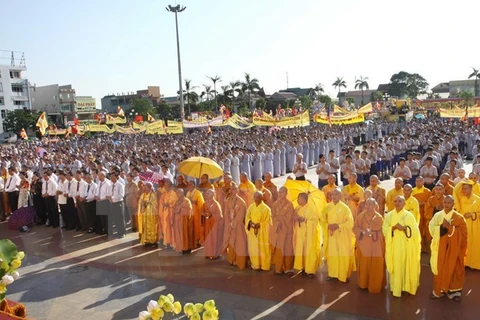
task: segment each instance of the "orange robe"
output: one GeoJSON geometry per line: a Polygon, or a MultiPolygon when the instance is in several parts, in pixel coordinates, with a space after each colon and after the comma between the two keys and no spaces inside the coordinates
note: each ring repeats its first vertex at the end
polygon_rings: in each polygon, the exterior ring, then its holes
{"type": "Polygon", "coordinates": [[[383,217],[385,213],[386,199],[386,190],[378,185],[375,189],[370,186],[366,189],[372,191],[373,195],[373,198],[376,200],[379,207],[379,212],[383,217]]]}
{"type": "Polygon", "coordinates": [[[245,221],[244,223],[247,208],[245,203],[242,198],[237,195],[233,197],[229,197],[225,203],[224,220],[224,233],[222,250],[227,250],[227,260],[230,265],[236,265],[241,270],[246,269],[248,255],[247,244],[247,237],[245,229],[245,221]]]}
{"type": "Polygon", "coordinates": [[[176,201],[172,211],[173,215],[173,246],[177,252],[187,251],[195,248],[195,245],[193,237],[193,223],[192,206],[190,200],[186,198],[184,198],[176,201]]]}
{"type": "Polygon", "coordinates": [[[371,218],[366,218],[366,212],[363,212],[358,215],[353,228],[353,231],[357,240],[357,245],[355,251],[357,266],[357,276],[358,286],[363,289],[368,289],[369,293],[380,293],[385,286],[385,271],[386,267],[385,262],[385,242],[382,232],[383,218],[379,213],[375,213],[371,218]],[[371,231],[371,235],[362,232],[362,230],[371,231]]]}
{"type": "Polygon", "coordinates": [[[177,199],[176,193],[171,189],[165,192],[160,196],[159,207],[160,216],[163,238],[163,243],[166,247],[166,245],[173,245],[173,227],[172,229],[173,221],[173,207],[177,199]]]}
{"type": "Polygon", "coordinates": [[[443,210],[443,200],[445,196],[438,198],[434,195],[429,198],[425,204],[424,213],[421,217],[419,226],[422,238],[422,250],[426,252],[430,251],[430,244],[432,239],[431,235],[429,231],[429,224],[436,212],[443,210]]]}
{"type": "Polygon", "coordinates": [[[205,243],[204,241],[204,253],[206,257],[215,258],[219,257],[222,251],[223,237],[223,217],[220,205],[216,200],[212,199],[204,204],[203,212],[207,215],[204,216],[205,223],[204,224],[205,243]]]}
{"type": "Polygon", "coordinates": [[[359,204],[363,197],[364,190],[361,186],[357,184],[353,185],[353,186],[349,184],[349,185],[345,186],[342,191],[342,196],[343,200],[348,206],[353,216],[354,221],[355,220],[357,215],[358,207],[359,204]],[[352,196],[359,197],[359,201],[349,200],[347,202],[347,196],[352,196]]]}
{"type": "Polygon", "coordinates": [[[334,184],[333,186],[329,186],[328,184],[322,188],[322,192],[323,192],[326,198],[327,202],[328,203],[332,201],[331,194],[332,191],[338,187],[334,184]]]}
{"type": "Polygon", "coordinates": [[[277,201],[278,197],[278,192],[277,187],[274,183],[270,181],[271,182],[264,182],[263,186],[269,190],[271,192],[272,196],[272,203],[276,201],[277,201]]]}
{"type": "Polygon", "coordinates": [[[271,208],[272,210],[272,225],[270,231],[271,245],[273,249],[273,262],[275,265],[275,272],[280,273],[293,270],[294,262],[293,234],[294,230],[293,226],[294,224],[294,208],[292,202],[286,199],[284,200],[281,199],[274,202],[271,208]]]}
{"type": "Polygon", "coordinates": [[[203,245],[204,241],[204,233],[201,213],[204,203],[204,199],[202,193],[196,189],[191,190],[193,191],[188,191],[186,196],[190,201],[192,205],[193,213],[193,236],[195,247],[198,247],[198,244],[203,245]]]}
{"type": "Polygon", "coordinates": [[[466,222],[463,216],[456,212],[452,212],[450,225],[451,227],[446,234],[441,235],[440,227],[446,217],[443,210],[437,214],[430,224],[430,233],[433,238],[431,252],[432,252],[431,261],[431,266],[434,276],[433,281],[434,291],[435,295],[439,296],[443,293],[461,291],[465,280],[465,259],[467,247],[467,227],[466,222]]]}
{"type": "Polygon", "coordinates": [[[272,193],[266,188],[262,188],[262,190],[257,190],[261,192],[262,192],[263,196],[262,199],[265,204],[271,208],[273,204],[274,201],[273,200],[272,193]]]}
{"type": "MultiPolygon", "coordinates": [[[[427,188],[424,187],[420,189],[416,187],[412,189],[412,193],[411,195],[416,198],[419,204],[419,208],[420,220],[419,227],[422,223],[422,219],[425,215],[425,207],[426,203],[431,196],[432,196],[432,192],[427,188]]],[[[422,227],[420,227],[420,231],[422,232],[422,227]]],[[[426,225],[427,230],[428,229],[428,225],[426,225]]]]}

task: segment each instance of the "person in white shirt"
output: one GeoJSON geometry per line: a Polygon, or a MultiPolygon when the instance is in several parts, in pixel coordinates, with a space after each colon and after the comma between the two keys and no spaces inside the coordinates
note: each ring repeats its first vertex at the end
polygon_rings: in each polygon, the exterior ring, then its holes
{"type": "Polygon", "coordinates": [[[77,211],[77,229],[85,231],[87,230],[87,224],[86,220],[87,218],[85,202],[83,196],[86,190],[86,182],[82,178],[82,174],[80,170],[75,171],[75,178],[72,185],[72,197],[74,201],[77,211]]]}
{"type": "Polygon", "coordinates": [[[58,207],[56,199],[57,189],[57,182],[51,179],[51,177],[45,172],[43,175],[42,195],[45,200],[46,209],[47,211],[48,221],[46,225],[54,228],[58,228],[60,223],[59,218],[58,207]]]}
{"type": "Polygon", "coordinates": [[[11,167],[8,170],[8,175],[7,181],[5,185],[5,191],[7,194],[7,199],[12,213],[17,210],[18,206],[19,189],[20,183],[21,182],[16,169],[17,168],[11,167]]]}
{"type": "MultiPolygon", "coordinates": [[[[56,193],[57,197],[57,202],[60,209],[60,213],[62,217],[63,224],[62,228],[66,228],[68,229],[69,224],[69,220],[67,204],[68,186],[68,182],[66,179],[65,174],[62,170],[58,172],[59,181],[58,181],[56,193]]],[[[53,180],[51,176],[50,175],[50,180],[53,180]]]]}
{"type": "Polygon", "coordinates": [[[93,180],[92,175],[87,173],[85,176],[85,181],[86,183],[85,187],[85,191],[82,197],[85,205],[86,217],[86,228],[88,229],[88,233],[92,233],[95,232],[96,212],[96,200],[95,200],[97,193],[97,184],[93,180]]]}
{"type": "Polygon", "coordinates": [[[305,175],[307,172],[307,165],[304,161],[303,163],[303,155],[302,153],[298,153],[296,156],[296,161],[293,167],[293,173],[295,176],[295,180],[305,180],[305,175]]]}
{"type": "Polygon", "coordinates": [[[97,207],[96,214],[97,218],[96,225],[96,231],[97,233],[106,235],[108,230],[108,215],[110,211],[110,200],[112,188],[111,182],[106,178],[106,171],[100,171],[98,174],[98,186],[96,199],[97,203],[97,207]]]}
{"type": "Polygon", "coordinates": [[[394,178],[399,178],[403,179],[403,181],[404,185],[408,184],[408,182],[412,177],[411,171],[409,167],[405,165],[405,158],[401,157],[400,157],[398,163],[399,161],[399,165],[396,168],[394,172],[394,178]]]}
{"type": "Polygon", "coordinates": [[[4,179],[0,176],[0,222],[2,222],[6,220],[5,209],[4,199],[3,195],[5,190],[5,183],[4,179]]]}
{"type": "Polygon", "coordinates": [[[72,172],[68,171],[65,175],[66,179],[65,183],[66,185],[66,190],[64,194],[67,199],[67,214],[66,229],[71,230],[75,229],[78,231],[82,230],[80,228],[74,195],[74,181],[73,177],[72,172]]]}
{"type": "Polygon", "coordinates": [[[323,187],[328,184],[328,178],[330,175],[330,167],[328,163],[326,163],[326,159],[324,155],[320,153],[319,158],[319,162],[316,169],[316,172],[318,176],[318,189],[322,190],[323,187]]]}
{"type": "Polygon", "coordinates": [[[432,157],[428,156],[425,160],[425,164],[420,170],[420,175],[424,177],[425,185],[428,189],[432,190],[435,186],[435,181],[438,177],[438,172],[436,167],[432,165],[432,161],[433,161],[432,157]]]}
{"type": "Polygon", "coordinates": [[[113,226],[115,225],[117,232],[117,237],[121,238],[125,237],[126,233],[125,225],[124,210],[124,206],[125,186],[118,181],[118,173],[115,171],[110,174],[111,184],[111,196],[109,197],[110,203],[110,210],[108,222],[109,222],[109,236],[113,236],[113,226]]]}
{"type": "Polygon", "coordinates": [[[329,150],[329,153],[327,163],[329,164],[330,170],[329,169],[330,174],[334,174],[336,177],[336,184],[338,183],[339,177],[339,172],[340,164],[338,159],[336,158],[335,157],[335,151],[333,150],[329,150]]]}
{"type": "Polygon", "coordinates": [[[172,184],[174,183],[174,179],[172,174],[170,173],[167,165],[166,164],[162,164],[161,170],[162,168],[161,174],[160,172],[161,179],[165,180],[166,179],[170,180],[172,183],[172,184]]]}

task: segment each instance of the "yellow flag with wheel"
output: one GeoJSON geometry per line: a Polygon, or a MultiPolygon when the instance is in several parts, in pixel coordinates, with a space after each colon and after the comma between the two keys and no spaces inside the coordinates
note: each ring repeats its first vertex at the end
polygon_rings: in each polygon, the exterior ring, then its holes
{"type": "Polygon", "coordinates": [[[42,136],[44,136],[48,127],[48,123],[46,117],[46,112],[43,112],[40,116],[38,120],[37,119],[36,127],[38,127],[40,132],[42,136]]]}

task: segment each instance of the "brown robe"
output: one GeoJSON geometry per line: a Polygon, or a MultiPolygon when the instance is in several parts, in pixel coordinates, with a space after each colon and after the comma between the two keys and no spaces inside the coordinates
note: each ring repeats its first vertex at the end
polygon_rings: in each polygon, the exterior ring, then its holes
{"type": "Polygon", "coordinates": [[[272,196],[272,203],[276,201],[277,201],[278,197],[278,192],[277,187],[274,183],[270,181],[271,182],[264,182],[263,186],[269,190],[271,192],[272,196]]]}
{"type": "Polygon", "coordinates": [[[379,213],[383,216],[384,216],[386,204],[386,190],[383,188],[379,186],[378,186],[374,189],[370,186],[366,189],[372,191],[373,195],[373,198],[376,200],[379,207],[379,213]]]}
{"type": "Polygon", "coordinates": [[[223,237],[223,217],[220,205],[216,200],[212,199],[205,202],[203,209],[204,216],[203,218],[205,222],[204,225],[204,234],[205,239],[204,246],[204,252],[205,256],[211,258],[215,258],[219,257],[222,251],[223,237]]]}
{"type": "Polygon", "coordinates": [[[270,231],[270,239],[273,252],[273,264],[275,264],[275,272],[280,273],[291,270],[293,269],[294,263],[293,235],[294,227],[294,208],[292,202],[286,199],[285,200],[279,199],[274,202],[271,208],[272,212],[272,225],[270,231]]]}
{"type": "Polygon", "coordinates": [[[193,217],[192,206],[190,200],[186,198],[182,198],[177,200],[174,206],[172,211],[173,215],[173,246],[175,251],[179,252],[191,250],[195,248],[193,233],[193,217]]]}
{"type": "Polygon", "coordinates": [[[354,233],[357,241],[357,245],[355,250],[357,266],[357,276],[358,286],[363,289],[368,289],[369,293],[380,293],[385,286],[386,281],[385,276],[385,271],[386,267],[385,260],[385,241],[382,232],[383,218],[379,213],[375,212],[373,216],[367,217],[366,210],[358,215],[353,228],[354,233]],[[362,230],[371,230],[372,236],[363,233],[362,230]]]}
{"type": "Polygon", "coordinates": [[[245,221],[244,223],[247,208],[243,199],[237,195],[231,196],[226,200],[225,207],[226,209],[224,213],[224,233],[222,250],[227,250],[227,260],[230,265],[237,265],[240,270],[246,269],[248,255],[247,248],[247,235],[245,229],[245,221]]]}
{"type": "MultiPolygon", "coordinates": [[[[413,197],[416,198],[419,204],[420,221],[420,225],[422,222],[422,217],[426,216],[425,215],[425,206],[428,200],[432,195],[432,193],[428,188],[424,188],[423,192],[414,194],[413,197]]],[[[428,228],[428,224],[427,226],[427,230],[428,228]]]]}
{"type": "Polygon", "coordinates": [[[439,211],[443,210],[443,200],[445,196],[438,198],[434,195],[429,198],[425,204],[424,215],[421,215],[420,222],[419,226],[422,238],[422,251],[426,252],[430,252],[430,245],[432,238],[429,231],[429,224],[435,213],[439,211]]]}

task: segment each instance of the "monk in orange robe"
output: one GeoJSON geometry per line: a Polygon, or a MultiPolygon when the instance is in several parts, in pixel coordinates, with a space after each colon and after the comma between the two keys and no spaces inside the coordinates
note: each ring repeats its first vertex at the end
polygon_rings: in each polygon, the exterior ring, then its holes
{"type": "Polygon", "coordinates": [[[370,186],[365,190],[371,190],[373,198],[376,200],[377,204],[379,207],[378,212],[383,216],[384,216],[386,207],[386,190],[380,186],[380,180],[377,175],[372,175],[370,178],[370,186]]]}
{"type": "Polygon", "coordinates": [[[464,216],[453,209],[454,203],[454,199],[450,194],[443,199],[443,210],[437,212],[429,224],[429,231],[433,238],[431,246],[431,256],[430,263],[433,275],[433,291],[430,297],[433,299],[439,298],[447,293],[448,298],[457,301],[461,301],[461,292],[464,284],[465,276],[465,259],[467,247],[467,226],[464,216]]]}
{"type": "Polygon", "coordinates": [[[365,210],[358,215],[353,228],[357,243],[356,249],[357,275],[358,286],[363,289],[368,289],[369,293],[380,293],[385,286],[385,271],[386,267],[385,262],[385,241],[382,233],[383,217],[376,211],[377,203],[373,198],[368,198],[365,203],[365,210]]]}
{"type": "Polygon", "coordinates": [[[444,187],[442,183],[437,183],[433,190],[433,195],[427,201],[425,205],[423,220],[421,215],[420,225],[419,225],[422,238],[422,252],[430,252],[430,245],[432,238],[430,232],[428,231],[428,227],[431,220],[435,214],[443,209],[443,202],[445,197],[444,192],[444,187]]]}
{"type": "Polygon", "coordinates": [[[202,194],[199,190],[195,188],[195,181],[188,181],[188,191],[186,196],[190,201],[192,205],[193,223],[193,236],[195,247],[196,249],[199,245],[203,245],[204,241],[204,227],[202,221],[202,217],[201,212],[203,208],[204,204],[204,199],[202,194]]]}
{"type": "Polygon", "coordinates": [[[285,187],[281,187],[278,193],[278,199],[272,204],[272,225],[270,231],[273,259],[273,264],[275,264],[275,273],[280,274],[285,273],[289,276],[293,276],[294,266],[294,257],[293,240],[294,224],[295,210],[292,202],[287,199],[287,195],[288,191],[285,187]]]}
{"type": "Polygon", "coordinates": [[[447,173],[442,173],[440,177],[439,182],[444,186],[445,190],[445,195],[453,195],[454,189],[454,188],[450,183],[450,175],[447,173]]]}
{"type": "Polygon", "coordinates": [[[183,189],[177,189],[176,192],[177,200],[174,205],[172,210],[173,218],[173,246],[176,252],[188,253],[195,248],[193,233],[193,221],[192,206],[190,201],[187,197],[186,199],[183,189]]]}
{"type": "Polygon", "coordinates": [[[245,221],[244,223],[247,208],[245,203],[242,198],[238,194],[238,187],[232,181],[229,190],[229,196],[225,203],[224,222],[224,233],[222,250],[227,250],[227,260],[230,266],[236,265],[240,270],[244,270],[246,268],[248,256],[247,243],[247,235],[245,229],[245,221]]]}
{"type": "Polygon", "coordinates": [[[161,195],[159,203],[160,211],[160,216],[162,229],[163,239],[163,245],[168,246],[173,245],[173,227],[172,229],[173,221],[173,207],[177,200],[177,196],[175,192],[172,188],[172,182],[166,178],[165,182],[165,192],[161,195]]]}
{"type": "Polygon", "coordinates": [[[202,194],[207,190],[214,189],[214,187],[209,181],[209,177],[207,174],[203,174],[200,178],[200,184],[199,182],[198,188],[202,193],[202,194]]]}
{"type": "Polygon", "coordinates": [[[232,179],[230,173],[225,173],[223,177],[223,180],[219,181],[214,184],[215,190],[215,198],[219,203],[223,213],[225,210],[225,202],[226,200],[229,196],[229,189],[231,185],[232,179]]]}
{"type": "Polygon", "coordinates": [[[218,259],[222,251],[223,237],[223,216],[222,211],[220,205],[214,198],[215,192],[211,189],[207,189],[204,194],[205,202],[202,214],[205,222],[204,225],[205,240],[204,245],[204,251],[205,257],[212,260],[214,259],[218,259]]]}
{"type": "Polygon", "coordinates": [[[272,196],[272,202],[275,202],[278,198],[278,193],[277,186],[271,181],[272,177],[272,175],[269,171],[264,174],[265,182],[263,183],[263,187],[267,189],[271,192],[272,196]]]}
{"type": "MultiPolygon", "coordinates": [[[[420,221],[419,226],[421,225],[422,221],[422,217],[426,216],[425,215],[425,205],[428,200],[431,196],[432,194],[430,190],[428,188],[424,187],[424,179],[422,176],[418,176],[415,181],[416,185],[412,190],[411,196],[412,196],[417,199],[419,206],[420,221]]],[[[420,227],[421,233],[422,231],[422,227],[420,227]]],[[[429,227],[424,225],[424,227],[429,227]]]]}
{"type": "Polygon", "coordinates": [[[256,189],[254,184],[249,180],[246,173],[241,173],[240,176],[239,192],[239,196],[245,201],[247,208],[253,203],[253,193],[254,195],[256,189]]]}
{"type": "Polygon", "coordinates": [[[273,204],[273,199],[272,194],[268,189],[263,186],[263,181],[262,179],[259,179],[255,180],[255,186],[257,191],[261,192],[263,196],[262,199],[265,204],[271,208],[273,204]]]}
{"type": "Polygon", "coordinates": [[[331,193],[337,188],[337,185],[335,184],[337,177],[333,174],[332,174],[327,177],[328,184],[323,187],[322,190],[326,198],[327,202],[328,203],[332,201],[331,193]]]}

